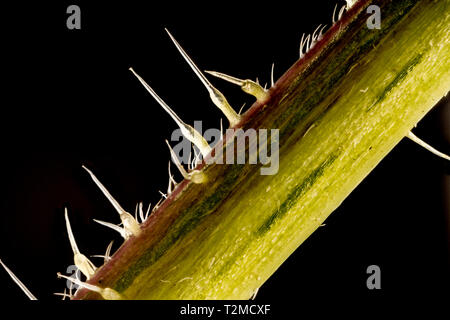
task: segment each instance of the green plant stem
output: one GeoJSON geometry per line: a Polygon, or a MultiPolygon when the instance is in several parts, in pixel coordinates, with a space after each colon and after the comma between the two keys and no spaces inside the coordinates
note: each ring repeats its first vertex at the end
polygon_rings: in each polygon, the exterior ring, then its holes
{"type": "MultiPolygon", "coordinates": [[[[321,225],[328,216],[434,105],[447,91],[450,85],[449,0],[424,1],[359,1],[302,60],[291,67],[269,92],[269,99],[264,104],[256,104],[245,114],[240,126],[247,128],[278,128],[280,132],[279,172],[275,175],[261,176],[258,165],[210,165],[203,168],[210,182],[198,185],[184,181],[146,223],[141,236],[128,240],[106,265],[97,272],[90,283],[113,288],[129,299],[248,299],[305,239],[321,225]],[[368,29],[366,7],[370,4],[380,5],[382,16],[381,30],[368,29]]],[[[99,295],[80,289],[76,299],[97,299],[99,295]]]]}

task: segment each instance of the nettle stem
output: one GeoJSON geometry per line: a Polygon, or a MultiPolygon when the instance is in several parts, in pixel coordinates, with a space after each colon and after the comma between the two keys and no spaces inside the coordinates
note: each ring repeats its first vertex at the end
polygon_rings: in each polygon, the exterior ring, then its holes
{"type": "MultiPolygon", "coordinates": [[[[279,129],[279,172],[273,175],[260,175],[260,165],[211,164],[200,167],[208,178],[208,183],[197,184],[184,180],[147,220],[138,236],[130,238],[88,282],[94,285],[111,288],[127,299],[248,299],[275,271],[285,260],[328,216],[434,105],[447,91],[450,84],[449,1],[359,1],[295,64],[283,75],[267,93],[267,101],[258,101],[243,115],[238,126],[245,130],[249,128],[279,129]],[[379,5],[382,14],[381,29],[368,29],[366,22],[369,16],[365,11],[369,4],[379,5]]],[[[101,297],[94,292],[79,290],[77,299],[94,299],[101,297]]]]}

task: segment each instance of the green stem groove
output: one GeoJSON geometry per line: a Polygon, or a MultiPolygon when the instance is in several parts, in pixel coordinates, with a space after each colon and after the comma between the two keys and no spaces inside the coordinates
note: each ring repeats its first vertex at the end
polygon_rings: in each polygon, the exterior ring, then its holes
{"type": "MultiPolygon", "coordinates": [[[[323,40],[287,71],[268,92],[268,99],[263,103],[257,103],[245,114],[239,126],[243,128],[276,128],[280,129],[279,170],[275,175],[260,175],[259,165],[207,165],[203,169],[209,180],[206,184],[181,183],[168,199],[146,222],[140,235],[127,241],[106,265],[88,282],[103,287],[112,287],[128,299],[248,299],[304,240],[321,225],[328,216],[436,103],[450,88],[450,23],[449,0],[397,1],[376,1],[358,1],[344,17],[326,33],[323,40]],[[368,29],[366,7],[370,4],[380,5],[382,16],[381,30],[368,29]]],[[[95,293],[80,289],[76,299],[95,299],[100,297],[95,293]]]]}

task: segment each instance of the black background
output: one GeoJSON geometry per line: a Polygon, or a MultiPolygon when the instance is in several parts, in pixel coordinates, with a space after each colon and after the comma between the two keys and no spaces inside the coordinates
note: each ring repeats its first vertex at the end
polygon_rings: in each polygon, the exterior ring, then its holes
{"type": "MultiPolygon", "coordinates": [[[[335,1],[297,2],[276,1],[271,3],[251,2],[183,2],[124,1],[120,2],[56,1],[52,3],[23,3],[2,7],[2,124],[0,257],[15,272],[37,297],[43,300],[56,300],[52,293],[64,290],[65,281],[55,279],[57,271],[63,272],[73,262],[64,224],[63,207],[68,205],[75,235],[81,251],[87,255],[102,254],[111,239],[116,239],[115,250],[121,241],[115,233],[98,225],[91,219],[117,221],[115,211],[81,168],[82,163],[91,168],[125,208],[132,212],[137,201],[156,203],[167,186],[167,165],[169,154],[164,142],[176,126],[127,69],[132,66],[187,123],[202,119],[204,128],[218,127],[221,114],[210,101],[206,91],[179,54],[164,31],[166,26],[201,68],[215,70],[243,78],[259,78],[262,83],[269,82],[271,65],[274,61],[276,79],[298,58],[298,45],[302,32],[311,33],[320,22],[330,24],[335,1]],[[66,7],[77,3],[81,8],[82,30],[67,30],[66,25],[66,7]]],[[[450,165],[405,138],[379,165],[326,221],[326,226],[318,229],[260,289],[257,300],[275,304],[290,301],[298,302],[317,297],[325,300],[355,299],[369,302],[382,297],[392,301],[407,296],[441,295],[448,287],[449,253],[450,165]],[[366,267],[372,264],[380,265],[382,290],[369,291],[366,287],[366,267]]],[[[440,150],[450,153],[450,106],[446,98],[417,125],[413,132],[440,150]]],[[[27,300],[2,270],[0,274],[0,304],[27,300]]],[[[213,79],[214,83],[238,110],[245,101],[247,108],[253,101],[235,86],[213,79]]]]}

